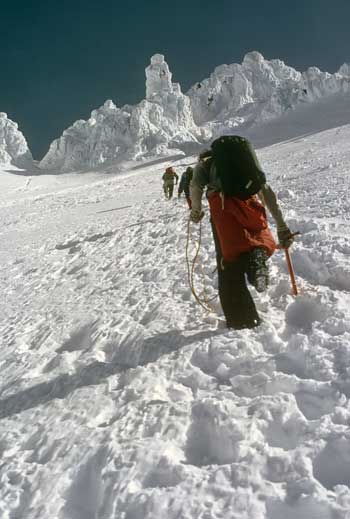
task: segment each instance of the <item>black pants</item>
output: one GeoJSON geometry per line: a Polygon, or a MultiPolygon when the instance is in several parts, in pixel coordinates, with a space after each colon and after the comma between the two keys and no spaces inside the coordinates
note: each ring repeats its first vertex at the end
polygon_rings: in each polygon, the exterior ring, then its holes
{"type": "Polygon", "coordinates": [[[222,256],[220,244],[215,227],[213,222],[211,221],[212,228],[215,245],[218,271],[218,284],[220,300],[228,327],[237,329],[244,328],[251,328],[260,324],[260,319],[256,309],[254,301],[248,289],[246,281],[245,273],[247,269],[247,254],[243,254],[235,261],[222,265],[222,256]]]}

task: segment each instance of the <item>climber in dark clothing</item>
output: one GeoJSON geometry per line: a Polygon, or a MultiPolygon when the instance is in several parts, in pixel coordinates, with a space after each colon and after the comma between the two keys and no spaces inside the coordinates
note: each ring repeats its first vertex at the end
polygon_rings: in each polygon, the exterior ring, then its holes
{"type": "Polygon", "coordinates": [[[178,176],[173,167],[168,167],[162,177],[163,183],[163,188],[165,196],[167,199],[171,199],[173,195],[174,185],[174,183],[178,184],[178,176]]]}
{"type": "Polygon", "coordinates": [[[183,191],[184,193],[190,210],[192,206],[190,195],[190,184],[192,180],[193,174],[193,168],[189,166],[183,174],[182,174],[178,190],[178,197],[180,197],[182,193],[183,191]]]}

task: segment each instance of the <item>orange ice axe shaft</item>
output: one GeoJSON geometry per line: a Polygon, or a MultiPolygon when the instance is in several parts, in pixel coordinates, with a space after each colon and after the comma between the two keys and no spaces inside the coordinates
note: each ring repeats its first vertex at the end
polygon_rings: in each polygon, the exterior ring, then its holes
{"type": "MultiPolygon", "coordinates": [[[[292,287],[292,294],[296,296],[297,294],[298,296],[298,291],[295,278],[293,266],[289,251],[289,247],[285,248],[284,247],[285,252],[288,269],[291,281],[292,287]]],[[[296,232],[292,234],[293,237],[300,234],[300,232],[296,232]]]]}
{"type": "Polygon", "coordinates": [[[285,250],[286,259],[292,286],[292,294],[296,296],[297,294],[298,296],[298,290],[296,284],[293,266],[288,248],[287,248],[283,250],[285,250]]]}

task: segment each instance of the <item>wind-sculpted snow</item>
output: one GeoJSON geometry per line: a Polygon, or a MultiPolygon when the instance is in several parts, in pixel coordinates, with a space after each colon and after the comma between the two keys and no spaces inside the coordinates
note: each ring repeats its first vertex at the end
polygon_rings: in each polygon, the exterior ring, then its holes
{"type": "Polygon", "coordinates": [[[277,59],[269,61],[257,52],[250,52],[245,56],[242,64],[220,65],[209,78],[197,83],[184,96],[179,84],[172,82],[172,74],[162,54],[152,56],[151,63],[146,69],[146,99],[135,106],[127,105],[118,109],[110,99],[100,108],[92,112],[89,120],[76,122],[73,126],[64,131],[63,135],[52,143],[48,152],[41,162],[41,168],[63,171],[92,167],[111,162],[134,159],[142,159],[152,156],[165,156],[175,149],[185,152],[198,150],[200,144],[206,143],[213,137],[223,132],[239,132],[251,126],[273,119],[303,103],[311,103],[319,99],[333,94],[350,92],[350,67],[345,63],[336,74],[329,74],[314,67],[302,74],[277,59]]]}
{"type": "MultiPolygon", "coordinates": [[[[0,398],[0,514],[2,519],[221,519],[349,519],[350,503],[350,284],[349,206],[350,124],[292,139],[257,151],[292,229],[302,232],[291,249],[300,295],[296,298],[290,295],[290,282],[283,252],[276,252],[271,259],[271,285],[265,294],[252,293],[264,322],[257,330],[226,330],[218,299],[212,301],[214,313],[206,314],[193,298],[188,283],[185,257],[188,213],[185,199],[164,200],[160,176],[171,163],[180,174],[194,158],[154,161],[113,176],[110,171],[95,174],[30,177],[32,181],[3,171],[0,176],[0,227],[2,247],[0,251],[0,307],[1,365],[0,398]]],[[[216,294],[215,256],[208,214],[205,206],[199,264],[195,277],[196,290],[210,299],[216,294]]],[[[192,225],[189,252],[192,258],[199,236],[197,227],[192,225]]]]}
{"type": "Polygon", "coordinates": [[[303,95],[300,86],[301,74],[279,60],[267,61],[257,52],[251,52],[245,56],[242,64],[222,65],[216,68],[212,75],[207,79],[193,86],[188,93],[190,98],[196,123],[200,125],[213,121],[217,124],[227,128],[241,125],[248,122],[259,122],[273,115],[278,115],[297,101],[303,95]]]}
{"type": "Polygon", "coordinates": [[[20,167],[30,167],[33,162],[32,156],[30,152],[26,141],[23,135],[18,128],[18,124],[10,120],[5,112],[0,112],[0,164],[11,164],[20,167]]]}
{"type": "Polygon", "coordinates": [[[194,124],[189,98],[181,93],[180,85],[171,83],[171,75],[162,55],[154,55],[151,64],[146,70],[146,88],[147,98],[135,106],[126,105],[122,108],[117,108],[111,100],[106,101],[102,107],[92,112],[90,119],[77,121],[73,126],[64,131],[62,137],[56,140],[51,144],[50,149],[39,165],[43,168],[64,171],[96,166],[107,163],[153,156],[174,154],[174,148],[182,153],[195,145],[204,137],[206,131],[202,131],[194,124]]]}
{"type": "Polygon", "coordinates": [[[190,98],[195,122],[199,125],[208,125],[215,134],[240,127],[260,123],[278,116],[302,103],[313,102],[322,97],[341,92],[345,93],[350,92],[350,72],[349,65],[344,64],[336,74],[329,74],[314,67],[309,69],[303,74],[288,66],[282,61],[277,59],[268,61],[258,52],[250,52],[245,56],[242,64],[222,65],[216,68],[209,78],[198,83],[191,88],[188,93],[190,98]]]}

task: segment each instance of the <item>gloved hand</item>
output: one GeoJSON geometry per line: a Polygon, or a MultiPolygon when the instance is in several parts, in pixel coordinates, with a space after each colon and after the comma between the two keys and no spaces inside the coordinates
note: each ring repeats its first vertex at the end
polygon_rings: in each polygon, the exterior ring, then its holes
{"type": "Polygon", "coordinates": [[[282,230],[278,230],[277,233],[280,246],[285,249],[290,247],[294,240],[294,238],[293,234],[288,227],[282,230]]]}
{"type": "Polygon", "coordinates": [[[191,221],[192,221],[195,223],[199,223],[202,219],[204,215],[204,213],[203,211],[199,211],[194,209],[191,209],[190,216],[191,221]]]}

